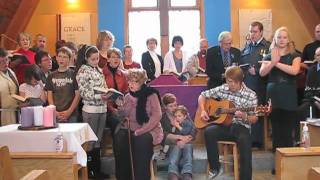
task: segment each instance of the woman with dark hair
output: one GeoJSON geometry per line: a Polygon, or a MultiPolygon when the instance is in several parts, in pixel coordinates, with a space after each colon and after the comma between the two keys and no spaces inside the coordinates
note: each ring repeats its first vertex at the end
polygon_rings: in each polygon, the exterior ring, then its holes
{"type": "Polygon", "coordinates": [[[158,91],[146,85],[145,83],[147,79],[146,72],[141,69],[129,69],[128,73],[129,93],[124,98],[124,103],[119,109],[119,114],[121,115],[128,121],[121,124],[121,127],[115,136],[114,140],[116,145],[114,148],[116,164],[116,178],[119,180],[131,180],[134,174],[134,179],[141,180],[150,180],[150,163],[153,153],[153,145],[159,144],[163,138],[163,131],[160,124],[161,114],[160,97],[158,91]],[[141,150],[142,146],[144,150],[141,150]],[[132,162],[130,159],[132,156],[132,162]]]}
{"type": "Polygon", "coordinates": [[[40,67],[41,71],[40,78],[43,83],[46,84],[47,80],[47,78],[51,72],[52,66],[52,61],[50,55],[45,51],[40,50],[36,52],[35,58],[36,64],[40,67]]]}
{"type": "Polygon", "coordinates": [[[13,55],[12,59],[10,63],[10,68],[12,68],[15,73],[16,73],[18,81],[20,84],[24,82],[24,72],[27,67],[33,64],[35,64],[35,58],[34,60],[35,54],[35,53],[28,49],[31,47],[31,42],[32,40],[31,35],[25,32],[22,32],[18,35],[17,40],[19,47],[19,49],[13,53],[14,57],[13,55]]]}
{"type": "Polygon", "coordinates": [[[150,38],[148,39],[147,39],[146,43],[148,50],[142,54],[142,58],[141,63],[144,70],[145,68],[148,78],[149,82],[150,81],[160,76],[163,72],[163,67],[164,63],[163,62],[163,58],[155,52],[155,50],[157,46],[157,40],[154,38],[150,38]]]}
{"type": "Polygon", "coordinates": [[[9,60],[8,55],[8,54],[6,50],[2,48],[0,48],[0,99],[0,108],[5,110],[4,111],[0,111],[0,126],[8,125],[17,123],[17,113],[16,109],[18,106],[18,104],[16,100],[9,95],[13,94],[17,94],[18,92],[19,85],[15,74],[9,67],[10,58],[9,60]]]}
{"type": "MultiPolygon", "coordinates": [[[[120,50],[116,48],[110,48],[107,54],[108,60],[107,64],[103,67],[103,72],[108,88],[112,88],[125,94],[128,92],[128,84],[127,79],[124,73],[120,70],[119,65],[120,67],[121,59],[122,55],[120,50]]],[[[112,134],[114,134],[115,127],[116,127],[119,121],[115,113],[116,112],[118,107],[114,101],[110,100],[107,101],[108,106],[107,107],[108,111],[107,118],[107,126],[111,127],[112,134]]]]}
{"type": "Polygon", "coordinates": [[[164,66],[163,71],[166,75],[167,74],[173,73],[178,75],[182,74],[185,70],[186,64],[187,66],[188,58],[189,58],[186,52],[181,50],[181,49],[183,45],[183,40],[181,36],[174,36],[172,40],[172,46],[174,49],[170,51],[165,55],[164,60],[164,66]]]}
{"type": "Polygon", "coordinates": [[[107,108],[106,101],[107,97],[103,94],[97,94],[94,90],[95,87],[102,88],[107,88],[104,76],[101,70],[98,66],[99,60],[99,50],[94,46],[88,46],[84,45],[79,51],[78,57],[77,68],[78,70],[76,78],[78,83],[80,94],[83,104],[82,113],[83,121],[88,123],[98,138],[98,142],[91,142],[89,145],[88,154],[90,161],[88,161],[88,173],[89,177],[94,178],[99,178],[101,174],[100,171],[100,143],[103,135],[103,131],[105,126],[107,113],[107,108]]]}

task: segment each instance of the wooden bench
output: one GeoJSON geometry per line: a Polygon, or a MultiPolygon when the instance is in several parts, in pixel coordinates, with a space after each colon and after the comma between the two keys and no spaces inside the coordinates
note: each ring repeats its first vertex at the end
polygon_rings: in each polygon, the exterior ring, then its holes
{"type": "Polygon", "coordinates": [[[276,153],[276,179],[279,180],[298,180],[307,179],[309,169],[313,167],[319,166],[320,162],[320,147],[310,147],[310,149],[305,149],[301,147],[294,147],[290,148],[277,148],[276,153]]]}
{"type": "Polygon", "coordinates": [[[32,169],[39,169],[39,168],[47,170],[50,178],[53,179],[57,179],[62,180],[66,179],[70,180],[71,179],[78,180],[79,178],[78,174],[79,170],[81,175],[82,179],[87,180],[88,178],[87,171],[87,167],[82,167],[76,163],[76,152],[14,152],[16,153],[11,153],[11,157],[13,161],[14,173],[19,177],[23,176],[32,169]]]}
{"type": "MultiPolygon", "coordinates": [[[[13,180],[17,179],[18,176],[15,174],[14,173],[12,160],[11,160],[8,147],[6,146],[1,146],[0,149],[0,180],[13,180]]],[[[48,180],[49,178],[48,172],[45,170],[35,170],[31,169],[31,170],[26,172],[24,176],[18,177],[22,180],[48,180]]]]}

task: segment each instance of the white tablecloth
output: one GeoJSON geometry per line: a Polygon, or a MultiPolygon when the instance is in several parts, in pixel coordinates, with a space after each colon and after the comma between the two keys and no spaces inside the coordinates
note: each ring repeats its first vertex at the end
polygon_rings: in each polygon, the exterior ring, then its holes
{"type": "Polygon", "coordinates": [[[10,152],[55,152],[55,145],[54,140],[57,136],[59,131],[61,131],[66,142],[67,146],[66,148],[68,152],[76,152],[77,163],[78,163],[82,166],[86,166],[87,160],[86,152],[84,150],[81,145],[85,142],[92,141],[97,141],[97,137],[90,127],[87,123],[62,123],[64,124],[59,124],[59,128],[35,131],[30,131],[18,130],[18,126],[21,124],[14,124],[0,127],[0,145],[5,145],[9,147],[10,152]]]}

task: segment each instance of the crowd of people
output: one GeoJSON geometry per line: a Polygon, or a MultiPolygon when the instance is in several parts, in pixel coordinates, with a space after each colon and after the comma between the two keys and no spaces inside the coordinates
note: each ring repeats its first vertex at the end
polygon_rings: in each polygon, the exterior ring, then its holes
{"type": "MultiPolygon", "coordinates": [[[[25,32],[20,33],[17,39],[19,48],[9,55],[5,48],[0,48],[0,100],[1,126],[20,122],[17,115],[18,107],[40,105],[55,105],[58,123],[87,122],[98,137],[98,142],[91,142],[88,151],[88,171],[90,177],[97,178],[105,176],[101,171],[100,156],[101,143],[105,126],[111,127],[116,168],[116,176],[118,180],[139,179],[150,179],[150,162],[154,153],[152,148],[160,143],[162,147],[157,159],[169,158],[168,179],[176,180],[180,177],[185,180],[192,179],[193,142],[197,131],[186,107],[178,104],[174,94],[168,93],[161,96],[155,88],[149,87],[148,83],[163,74],[172,74],[184,81],[199,74],[208,75],[207,90],[200,94],[198,102],[202,121],[210,120],[205,104],[208,99],[227,100],[233,103],[237,108],[254,107],[260,104],[265,104],[270,98],[272,105],[271,118],[273,153],[277,147],[293,147],[299,140],[299,122],[307,117],[310,105],[314,108],[314,117],[319,116],[320,103],[314,100],[314,96],[320,96],[320,24],[315,27],[315,41],[306,45],[301,54],[295,47],[289,31],[286,27],[280,27],[275,32],[271,43],[263,37],[263,24],[257,21],[250,24],[245,46],[242,50],[232,47],[232,34],[225,30],[218,35],[218,46],[209,47],[207,39],[199,39],[200,50],[190,56],[183,49],[183,38],[178,35],[173,37],[171,45],[173,49],[166,53],[164,57],[156,53],[158,42],[154,37],[146,40],[147,51],[142,54],[140,63],[132,58],[134,47],[126,44],[121,50],[112,46],[116,37],[109,31],[104,30],[98,33],[96,45],[79,45],[61,40],[55,42],[56,54],[52,58],[46,50],[47,40],[43,34],[36,35],[35,44],[31,47],[31,36],[25,32]],[[97,92],[95,88],[112,88],[126,95],[113,100],[106,94],[97,92]],[[297,79],[299,75],[306,75],[306,81],[302,89],[297,88],[297,79]],[[28,98],[27,102],[21,104],[9,95],[16,94],[28,98]]],[[[262,144],[262,122],[255,112],[239,110],[235,112],[230,126],[212,124],[204,128],[205,143],[209,165],[209,178],[216,178],[224,172],[219,162],[217,141],[222,140],[235,141],[239,147],[240,157],[240,179],[245,180],[252,179],[252,146],[260,148],[262,144]]]]}

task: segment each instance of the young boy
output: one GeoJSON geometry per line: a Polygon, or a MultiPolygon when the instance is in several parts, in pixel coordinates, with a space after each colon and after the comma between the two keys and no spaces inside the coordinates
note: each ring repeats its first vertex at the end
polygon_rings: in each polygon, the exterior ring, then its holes
{"type": "Polygon", "coordinates": [[[59,67],[58,69],[49,75],[47,81],[46,85],[46,89],[48,93],[48,100],[49,104],[55,105],[56,107],[57,118],[59,122],[77,122],[77,112],[76,110],[80,99],[80,95],[77,82],[75,76],[75,72],[69,68],[69,62],[72,55],[72,51],[68,47],[63,47],[57,50],[57,60],[59,67]]]}
{"type": "Polygon", "coordinates": [[[193,151],[193,147],[191,142],[194,138],[196,134],[196,130],[192,120],[188,117],[188,112],[185,106],[180,105],[173,111],[174,117],[173,126],[172,131],[178,138],[175,144],[171,146],[171,150],[169,156],[168,179],[171,180],[178,180],[179,170],[179,165],[181,165],[181,172],[183,180],[192,180],[192,167],[193,151]]]}

